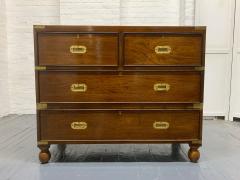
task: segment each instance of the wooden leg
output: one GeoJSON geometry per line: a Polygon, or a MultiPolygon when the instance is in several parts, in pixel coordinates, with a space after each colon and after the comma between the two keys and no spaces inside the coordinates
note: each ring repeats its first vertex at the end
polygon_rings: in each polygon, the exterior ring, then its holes
{"type": "Polygon", "coordinates": [[[201,146],[198,144],[189,144],[190,148],[188,152],[188,156],[191,162],[197,163],[198,159],[199,161],[200,155],[200,151],[199,153],[198,148],[201,146]]]}
{"type": "Polygon", "coordinates": [[[42,164],[47,163],[48,163],[49,159],[50,161],[51,155],[51,154],[49,150],[50,146],[51,145],[38,145],[38,146],[40,149],[41,150],[39,154],[39,159],[42,164]]]}

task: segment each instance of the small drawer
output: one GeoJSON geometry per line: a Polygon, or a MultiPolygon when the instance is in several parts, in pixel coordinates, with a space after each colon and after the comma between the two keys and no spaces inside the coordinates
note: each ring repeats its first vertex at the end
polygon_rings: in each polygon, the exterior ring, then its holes
{"type": "Polygon", "coordinates": [[[171,102],[180,103],[184,102],[193,103],[202,101],[202,73],[197,71],[195,72],[154,72],[148,73],[136,72],[118,75],[117,73],[104,73],[98,74],[94,73],[88,74],[81,72],[59,71],[43,71],[39,73],[39,92],[40,102],[171,102]]]}
{"type": "Polygon", "coordinates": [[[118,35],[113,33],[111,34],[66,34],[56,33],[58,34],[50,33],[39,33],[38,38],[38,53],[39,51],[38,60],[38,64],[41,65],[73,66],[118,66],[118,35]]]}
{"type": "Polygon", "coordinates": [[[95,141],[102,140],[115,141],[117,140],[122,141],[159,140],[183,140],[196,139],[200,138],[201,112],[196,110],[191,111],[177,110],[124,110],[114,110],[116,111],[108,110],[103,111],[91,110],[67,110],[63,111],[55,110],[40,111],[40,122],[41,134],[40,139],[47,140],[64,140],[95,141]]]}
{"type": "Polygon", "coordinates": [[[162,35],[136,34],[132,34],[130,35],[126,34],[124,40],[124,66],[150,66],[154,65],[163,66],[202,66],[202,59],[201,55],[202,51],[202,36],[198,35],[162,35]]]}

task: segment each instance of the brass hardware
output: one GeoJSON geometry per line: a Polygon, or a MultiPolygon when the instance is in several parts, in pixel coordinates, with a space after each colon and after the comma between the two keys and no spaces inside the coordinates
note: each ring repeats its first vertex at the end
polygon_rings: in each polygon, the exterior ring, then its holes
{"type": "Polygon", "coordinates": [[[82,54],[86,53],[87,49],[86,46],[78,45],[73,45],[71,46],[70,47],[70,51],[71,53],[82,54]]]}
{"type": "Polygon", "coordinates": [[[153,123],[153,128],[156,129],[168,129],[169,127],[169,123],[168,122],[156,121],[153,123]]]}
{"type": "Polygon", "coordinates": [[[155,49],[155,53],[158,54],[170,54],[172,50],[170,46],[156,46],[155,49]]]}
{"type": "Polygon", "coordinates": [[[45,25],[34,25],[34,28],[37,29],[44,29],[45,27],[45,25]]]}
{"type": "Polygon", "coordinates": [[[37,110],[42,110],[47,109],[47,104],[45,103],[37,103],[36,107],[37,105],[37,110]]]}
{"type": "Polygon", "coordinates": [[[195,144],[202,144],[202,140],[194,140],[190,143],[195,144]]]}
{"type": "Polygon", "coordinates": [[[195,30],[205,30],[205,27],[203,26],[195,26],[195,30]]]}
{"type": "Polygon", "coordinates": [[[82,121],[78,122],[72,122],[71,124],[71,128],[75,130],[82,130],[87,129],[87,123],[82,121]]]}
{"type": "Polygon", "coordinates": [[[170,89],[170,85],[166,83],[158,83],[154,84],[154,88],[153,86],[154,91],[169,91],[170,89]]]}
{"type": "Polygon", "coordinates": [[[35,70],[41,71],[46,70],[46,66],[37,66],[36,65],[35,70]]]}
{"type": "Polygon", "coordinates": [[[197,103],[193,104],[192,108],[197,109],[198,109],[202,110],[203,108],[203,103],[197,103]]]}
{"type": "Polygon", "coordinates": [[[87,90],[87,85],[83,83],[79,84],[72,84],[71,87],[71,91],[74,92],[86,92],[87,90]]]}
{"type": "Polygon", "coordinates": [[[205,68],[201,66],[199,67],[195,67],[194,69],[198,71],[204,71],[205,69],[205,68]]]}
{"type": "Polygon", "coordinates": [[[42,141],[38,141],[37,144],[40,145],[48,145],[48,141],[44,140],[40,140],[42,141]]]}

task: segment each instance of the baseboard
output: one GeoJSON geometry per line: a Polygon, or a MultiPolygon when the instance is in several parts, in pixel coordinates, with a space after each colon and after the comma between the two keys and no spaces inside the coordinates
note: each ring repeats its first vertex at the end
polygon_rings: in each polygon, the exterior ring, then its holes
{"type": "Polygon", "coordinates": [[[227,113],[223,112],[203,112],[203,116],[223,116],[227,117],[227,113]]]}
{"type": "Polygon", "coordinates": [[[203,116],[203,120],[225,120],[225,116],[203,116]]]}
{"type": "Polygon", "coordinates": [[[233,121],[236,122],[240,122],[240,117],[233,117],[233,121]]]}

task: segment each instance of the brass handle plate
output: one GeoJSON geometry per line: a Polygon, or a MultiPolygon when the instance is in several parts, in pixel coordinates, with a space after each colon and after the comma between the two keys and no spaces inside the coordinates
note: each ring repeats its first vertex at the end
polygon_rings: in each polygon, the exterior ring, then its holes
{"type": "Polygon", "coordinates": [[[82,54],[86,53],[87,49],[87,47],[82,45],[73,45],[71,46],[70,47],[70,52],[76,54],[82,54]]]}
{"type": "Polygon", "coordinates": [[[71,87],[71,91],[74,92],[86,92],[87,90],[87,85],[83,83],[79,83],[81,84],[72,84],[71,87]]]}
{"type": "Polygon", "coordinates": [[[78,122],[72,122],[71,124],[71,128],[75,130],[82,130],[87,129],[87,123],[82,121],[78,122]]]}
{"type": "Polygon", "coordinates": [[[156,46],[155,49],[155,53],[158,54],[170,54],[172,50],[170,46],[156,46]]]}
{"type": "Polygon", "coordinates": [[[153,123],[153,128],[156,129],[168,129],[170,125],[169,124],[168,122],[156,121],[153,123]]]}
{"type": "Polygon", "coordinates": [[[170,85],[167,83],[158,83],[154,84],[154,88],[153,86],[154,91],[169,91],[170,89],[170,85]]]}

